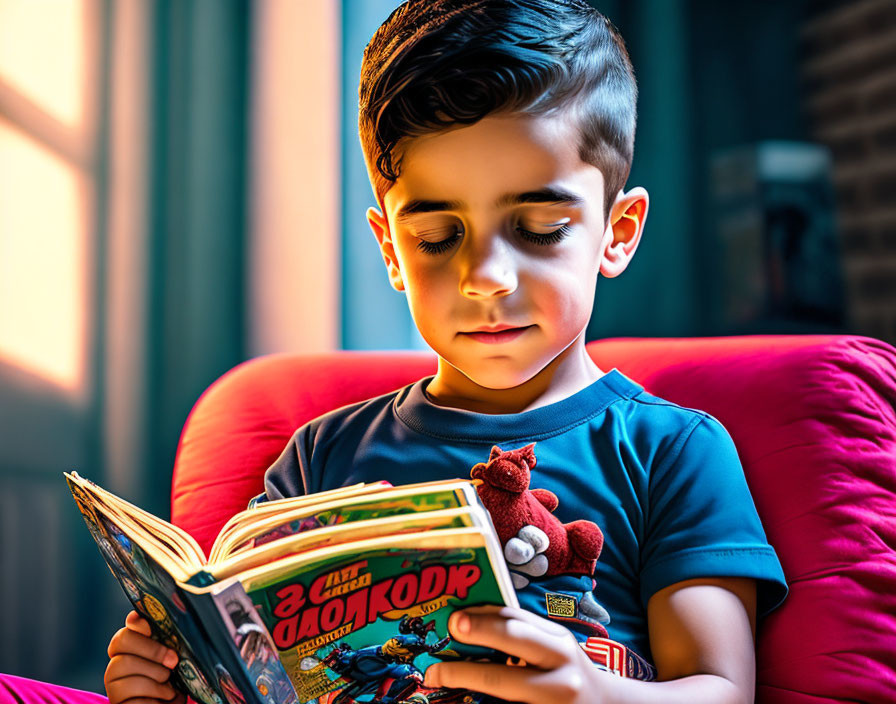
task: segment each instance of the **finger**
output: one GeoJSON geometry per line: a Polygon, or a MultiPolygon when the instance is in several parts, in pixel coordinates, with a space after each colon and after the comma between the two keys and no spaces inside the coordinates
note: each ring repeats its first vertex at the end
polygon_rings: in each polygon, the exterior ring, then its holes
{"type": "Polygon", "coordinates": [[[546,671],[534,668],[509,667],[501,664],[464,662],[452,662],[432,665],[426,670],[424,683],[426,687],[443,687],[468,689],[481,692],[508,701],[536,704],[548,704],[581,701],[584,695],[585,679],[582,670],[572,665],[546,671]]]}
{"type": "Polygon", "coordinates": [[[490,605],[470,607],[459,610],[454,613],[477,615],[477,614],[488,615],[492,615],[504,618],[516,618],[522,621],[527,622],[542,628],[546,631],[558,636],[562,636],[568,633],[568,629],[561,625],[527,610],[517,607],[490,605]]]}
{"type": "Polygon", "coordinates": [[[106,681],[111,681],[131,675],[143,675],[161,683],[168,681],[171,674],[171,670],[160,664],[132,654],[124,654],[113,656],[106,670],[106,681]]]}
{"type": "Polygon", "coordinates": [[[111,681],[106,683],[106,691],[110,701],[123,702],[136,697],[143,697],[167,700],[173,699],[177,692],[170,683],[160,683],[141,675],[132,675],[111,681]]]}
{"type": "Polygon", "coordinates": [[[132,610],[128,614],[126,618],[126,627],[147,636],[151,636],[152,635],[150,623],[136,611],[132,610]]]}
{"type": "Polygon", "coordinates": [[[117,655],[130,654],[139,656],[171,668],[177,663],[178,659],[177,653],[149,637],[127,628],[122,628],[114,634],[108,648],[108,656],[112,658],[117,655]]]}
{"type": "Polygon", "coordinates": [[[459,641],[492,648],[513,657],[520,658],[528,664],[542,669],[554,669],[575,660],[578,647],[574,637],[568,630],[532,614],[527,617],[515,613],[511,617],[505,612],[474,612],[471,608],[453,613],[449,619],[449,632],[459,641]]]}

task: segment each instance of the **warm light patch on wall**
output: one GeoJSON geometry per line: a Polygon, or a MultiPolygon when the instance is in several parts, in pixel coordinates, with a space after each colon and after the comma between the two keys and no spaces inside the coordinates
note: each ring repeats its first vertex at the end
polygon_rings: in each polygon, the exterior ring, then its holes
{"type": "Polygon", "coordinates": [[[339,341],[341,232],[340,213],[340,79],[341,3],[325,0],[292,1],[272,0],[253,4],[251,215],[249,251],[249,349],[252,356],[277,352],[316,353],[337,349],[339,341]]]}
{"type": "Polygon", "coordinates": [[[85,84],[86,42],[89,35],[85,30],[86,11],[83,0],[66,0],[62,2],[46,0],[0,0],[0,76],[11,88],[25,96],[62,123],[73,128],[81,127],[85,118],[85,84]]]}
{"type": "Polygon", "coordinates": [[[52,153],[0,119],[0,278],[0,360],[17,365],[72,390],[77,390],[83,383],[85,358],[87,222],[88,187],[82,174],[52,153]]]}

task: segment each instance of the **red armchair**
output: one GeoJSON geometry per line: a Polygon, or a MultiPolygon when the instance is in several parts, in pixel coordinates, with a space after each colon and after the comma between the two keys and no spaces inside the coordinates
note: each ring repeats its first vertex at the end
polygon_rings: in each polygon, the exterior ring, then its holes
{"type": "MultiPolygon", "coordinates": [[[[824,704],[838,702],[896,702],[896,349],[880,341],[858,336],[745,336],[722,338],[664,339],[610,339],[589,343],[588,351],[602,369],[616,368],[661,398],[709,412],[724,424],[734,440],[769,540],[778,552],[791,592],[784,604],[758,624],[756,701],[762,704],[824,704]]],[[[262,490],[262,475],[299,425],[329,410],[388,392],[436,371],[436,359],[433,353],[405,352],[341,352],[312,356],[276,355],[249,360],[219,379],[197,402],[181,435],[172,488],[172,520],[187,530],[207,549],[226,519],[262,490]]],[[[56,687],[36,684],[9,702],[72,701],[71,696],[50,698],[56,687]]],[[[4,680],[0,675],[0,703],[4,701],[4,680]]]]}

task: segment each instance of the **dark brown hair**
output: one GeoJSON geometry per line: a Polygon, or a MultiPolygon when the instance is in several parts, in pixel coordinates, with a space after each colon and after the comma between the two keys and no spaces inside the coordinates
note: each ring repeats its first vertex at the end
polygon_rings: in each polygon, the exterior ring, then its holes
{"type": "Polygon", "coordinates": [[[400,173],[402,140],[438,132],[463,124],[472,124],[490,114],[571,115],[579,129],[579,159],[600,169],[605,179],[604,208],[605,219],[618,191],[624,187],[631,168],[636,121],[637,89],[633,70],[622,38],[610,21],[583,0],[409,0],[395,9],[377,30],[364,50],[359,89],[359,136],[370,178],[379,203],[400,173]]]}

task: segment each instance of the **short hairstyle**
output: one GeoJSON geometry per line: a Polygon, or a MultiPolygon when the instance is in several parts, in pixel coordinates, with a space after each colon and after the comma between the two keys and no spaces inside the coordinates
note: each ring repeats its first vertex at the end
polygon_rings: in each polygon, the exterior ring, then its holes
{"type": "Polygon", "coordinates": [[[579,159],[600,169],[605,179],[604,216],[608,220],[610,207],[628,179],[632,162],[636,121],[637,88],[633,70],[623,39],[609,20],[583,0],[409,0],[395,9],[377,30],[364,50],[359,88],[359,136],[371,183],[380,204],[400,173],[402,140],[440,132],[461,124],[471,124],[489,115],[520,113],[534,116],[570,113],[579,132],[579,159]]]}

